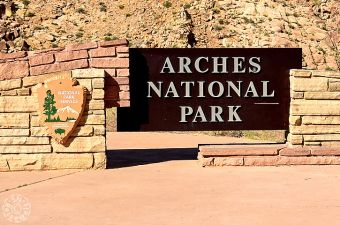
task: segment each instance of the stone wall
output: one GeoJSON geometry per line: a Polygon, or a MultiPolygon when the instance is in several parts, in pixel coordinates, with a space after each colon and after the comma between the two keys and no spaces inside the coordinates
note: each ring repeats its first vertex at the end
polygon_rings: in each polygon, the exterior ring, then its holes
{"type": "Polygon", "coordinates": [[[286,144],[262,144],[240,145],[205,145],[199,146],[199,153],[198,157],[199,161],[202,166],[268,166],[291,165],[340,165],[340,72],[330,71],[300,70],[291,70],[290,85],[291,92],[290,115],[289,119],[290,125],[289,132],[286,144]]]}
{"type": "Polygon", "coordinates": [[[290,132],[288,136],[288,141],[291,146],[311,146],[334,147],[340,147],[340,72],[304,70],[292,70],[290,79],[291,81],[291,92],[290,123],[290,132]]]}
{"type": "Polygon", "coordinates": [[[106,128],[105,107],[124,107],[129,106],[129,63],[127,42],[123,40],[112,41],[69,46],[65,49],[55,49],[36,52],[22,52],[0,55],[0,171],[59,169],[97,169],[106,167],[106,128]],[[38,114],[37,87],[43,82],[57,76],[76,79],[79,84],[87,89],[87,95],[84,113],[80,122],[75,130],[65,144],[59,144],[49,137],[46,129],[42,124],[38,114]]]}

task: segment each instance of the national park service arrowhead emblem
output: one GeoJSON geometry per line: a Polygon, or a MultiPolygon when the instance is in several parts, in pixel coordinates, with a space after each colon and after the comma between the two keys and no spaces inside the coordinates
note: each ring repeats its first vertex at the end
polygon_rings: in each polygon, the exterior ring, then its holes
{"type": "Polygon", "coordinates": [[[39,110],[39,114],[40,120],[46,127],[50,136],[55,139],[59,143],[64,144],[70,136],[73,130],[74,130],[81,119],[86,99],[86,89],[81,86],[75,86],[78,81],[68,78],[60,78],[62,79],[57,79],[46,81],[42,86],[37,89],[38,93],[39,110]]]}

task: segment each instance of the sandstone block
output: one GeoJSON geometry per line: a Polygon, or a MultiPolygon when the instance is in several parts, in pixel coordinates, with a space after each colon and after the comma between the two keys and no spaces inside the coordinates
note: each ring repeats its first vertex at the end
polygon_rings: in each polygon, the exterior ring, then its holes
{"type": "Polygon", "coordinates": [[[48,128],[42,127],[33,127],[29,130],[31,130],[31,136],[36,137],[44,137],[49,136],[47,129],[48,128]]]}
{"type": "Polygon", "coordinates": [[[304,97],[306,99],[316,99],[335,100],[340,100],[340,92],[305,92],[304,97]]]}
{"type": "Polygon", "coordinates": [[[5,97],[0,97],[0,112],[34,112],[38,110],[38,105],[37,100],[35,97],[31,96],[3,96],[5,97]]]}
{"type": "Polygon", "coordinates": [[[76,44],[68,45],[66,48],[66,50],[70,51],[71,50],[83,50],[97,48],[98,46],[96,42],[90,42],[92,43],[76,44]]]}
{"type": "Polygon", "coordinates": [[[106,167],[107,160],[106,159],[106,154],[104,153],[94,153],[93,156],[94,158],[93,169],[105,169],[106,167]]]}
{"type": "Polygon", "coordinates": [[[52,73],[36,76],[31,76],[23,78],[23,86],[26,87],[36,85],[36,84],[43,83],[47,80],[56,78],[65,79],[71,79],[71,71],[63,71],[61,72],[52,73]]]}
{"type": "Polygon", "coordinates": [[[203,167],[209,166],[213,166],[214,164],[214,159],[213,157],[209,157],[205,158],[204,157],[200,155],[200,152],[198,155],[198,160],[199,164],[203,167]]]}
{"type": "Polygon", "coordinates": [[[66,51],[58,53],[55,54],[55,58],[57,62],[62,62],[75,60],[80,59],[87,59],[88,57],[88,55],[87,50],[80,50],[78,51],[66,51]]]}
{"type": "Polygon", "coordinates": [[[83,124],[100,125],[106,124],[105,123],[105,115],[88,115],[83,117],[80,123],[83,124]]]}
{"type": "Polygon", "coordinates": [[[340,164],[340,157],[331,157],[333,156],[321,157],[323,156],[317,157],[313,156],[311,157],[307,157],[301,156],[303,157],[280,157],[277,163],[279,164],[277,165],[336,165],[340,164]]]}
{"type": "Polygon", "coordinates": [[[27,113],[0,113],[0,128],[29,128],[29,114],[27,113]]]}
{"type": "Polygon", "coordinates": [[[91,100],[89,103],[89,110],[103,110],[105,108],[104,101],[105,100],[91,100]]]}
{"type": "Polygon", "coordinates": [[[7,160],[0,156],[0,172],[3,172],[10,171],[10,169],[7,163],[7,160]]]}
{"type": "Polygon", "coordinates": [[[117,56],[119,58],[128,58],[129,57],[129,53],[118,53],[117,56]]]}
{"type": "Polygon", "coordinates": [[[290,126],[290,132],[293,134],[339,134],[340,132],[340,125],[303,125],[301,126],[290,126]]]}
{"type": "Polygon", "coordinates": [[[340,78],[340,72],[338,71],[326,71],[322,70],[324,71],[313,70],[312,72],[313,76],[318,77],[323,77],[336,78],[340,78]]]}
{"type": "Polygon", "coordinates": [[[30,130],[28,129],[0,129],[0,137],[14,137],[29,136],[30,130]]]}
{"type": "Polygon", "coordinates": [[[105,135],[106,131],[106,130],[105,126],[99,125],[95,125],[93,126],[94,130],[94,135],[98,136],[101,135],[105,135]]]}
{"type": "Polygon", "coordinates": [[[14,59],[23,58],[27,56],[27,52],[23,51],[21,52],[5,53],[0,52],[0,60],[14,59]]]}
{"type": "Polygon", "coordinates": [[[89,66],[88,61],[87,59],[79,59],[81,60],[76,60],[67,62],[63,62],[52,64],[44,65],[33,67],[31,67],[30,72],[31,75],[34,76],[42,74],[65,71],[82,68],[86,68],[89,66]]]}
{"type": "Polygon", "coordinates": [[[340,109],[339,104],[340,106],[340,101],[338,100],[329,101],[317,100],[296,100],[291,103],[291,114],[294,115],[325,115],[323,116],[330,115],[340,115],[340,109]]]}
{"type": "Polygon", "coordinates": [[[102,47],[120,46],[126,46],[128,44],[127,40],[112,40],[110,41],[105,41],[99,42],[99,46],[102,47]]]}
{"type": "Polygon", "coordinates": [[[289,134],[287,138],[287,140],[290,144],[295,145],[301,145],[303,143],[303,139],[302,135],[297,135],[289,134]]]}
{"type": "Polygon", "coordinates": [[[46,145],[50,144],[50,141],[48,137],[1,137],[0,140],[0,145],[46,145]]]}
{"type": "Polygon", "coordinates": [[[102,89],[94,89],[92,93],[92,98],[95,99],[104,99],[105,93],[106,92],[102,89]]]}
{"type": "Polygon", "coordinates": [[[302,147],[298,148],[285,148],[279,151],[280,156],[309,156],[311,153],[310,149],[307,147],[302,147]]]}
{"type": "Polygon", "coordinates": [[[340,147],[340,141],[325,141],[321,142],[322,146],[325,147],[340,147]]]}
{"type": "Polygon", "coordinates": [[[301,116],[290,116],[289,119],[289,124],[297,126],[300,126],[302,124],[302,120],[301,116]]]}
{"type": "Polygon", "coordinates": [[[93,58],[116,56],[116,48],[114,47],[109,47],[107,48],[99,48],[90,50],[89,53],[90,57],[93,58]]]}
{"type": "Polygon", "coordinates": [[[10,90],[8,91],[3,91],[1,92],[1,96],[16,96],[17,94],[17,90],[10,90]]]}
{"type": "Polygon", "coordinates": [[[94,89],[104,89],[104,79],[96,78],[92,80],[92,85],[94,89]]]}
{"type": "Polygon", "coordinates": [[[53,152],[61,153],[64,152],[76,153],[89,152],[105,152],[106,146],[106,144],[105,137],[101,136],[95,136],[91,137],[72,137],[68,139],[66,144],[64,145],[59,144],[53,141],[52,142],[53,152]]]}
{"type": "Polygon", "coordinates": [[[91,68],[87,69],[81,69],[73,70],[72,73],[72,77],[75,78],[103,78],[105,77],[105,73],[104,70],[98,69],[94,69],[91,68]]]}
{"type": "Polygon", "coordinates": [[[247,156],[249,157],[244,157],[244,165],[247,166],[276,166],[278,162],[279,158],[278,156],[247,156]]]}
{"type": "Polygon", "coordinates": [[[80,85],[84,87],[89,91],[93,90],[92,89],[92,83],[91,79],[77,79],[77,80],[79,84],[80,85]]]}
{"type": "Polygon", "coordinates": [[[312,147],[311,150],[311,154],[315,156],[340,156],[340,148],[336,148],[322,147],[312,147]]]}
{"type": "Polygon", "coordinates": [[[49,155],[44,155],[42,158],[41,165],[42,163],[41,169],[45,170],[64,169],[89,169],[93,167],[93,165],[100,167],[100,160],[103,160],[98,154],[97,159],[98,161],[96,165],[95,163],[93,154],[47,154],[49,155]]]}
{"type": "Polygon", "coordinates": [[[117,52],[120,53],[129,53],[129,47],[119,46],[121,47],[117,47],[117,52]]]}
{"type": "Polygon", "coordinates": [[[128,100],[122,100],[118,102],[120,108],[121,107],[130,107],[130,101],[128,100]]]}
{"type": "Polygon", "coordinates": [[[298,92],[292,91],[291,96],[293,99],[303,99],[304,97],[304,92],[298,92]]]}
{"type": "Polygon", "coordinates": [[[213,165],[216,166],[242,166],[243,164],[243,157],[215,157],[214,160],[213,165]]]}
{"type": "Polygon", "coordinates": [[[321,142],[313,142],[305,141],[304,144],[306,146],[321,146],[321,142]]]}
{"type": "Polygon", "coordinates": [[[10,145],[4,146],[0,145],[0,153],[3,154],[24,153],[50,153],[52,152],[51,147],[50,145],[10,145]]]}
{"type": "Polygon", "coordinates": [[[20,88],[22,83],[21,79],[14,79],[10,80],[0,81],[0,91],[4,91],[9,90],[20,88]]]}
{"type": "Polygon", "coordinates": [[[307,141],[340,141],[340,134],[326,134],[322,135],[304,135],[304,140],[307,141]]]}
{"type": "Polygon", "coordinates": [[[116,75],[116,69],[107,69],[103,70],[105,71],[105,77],[115,77],[116,75]]]}
{"type": "Polygon", "coordinates": [[[29,75],[29,71],[28,69],[29,67],[28,62],[24,61],[13,61],[15,62],[0,63],[0,80],[6,80],[20,78],[25,77],[29,75]]]}
{"type": "Polygon", "coordinates": [[[14,155],[10,154],[12,155],[6,155],[0,156],[0,158],[1,158],[5,159],[8,163],[10,170],[13,171],[33,170],[40,170],[41,168],[41,162],[42,154],[16,154],[14,155]]]}
{"type": "Polygon", "coordinates": [[[119,99],[122,100],[129,100],[130,98],[130,93],[128,92],[119,92],[119,99]]]}
{"type": "Polygon", "coordinates": [[[17,90],[17,94],[20,96],[29,96],[30,94],[31,93],[29,88],[22,88],[17,90]]]}
{"type": "Polygon", "coordinates": [[[333,92],[340,92],[340,82],[330,82],[329,85],[329,90],[333,92]]]}
{"type": "Polygon", "coordinates": [[[35,66],[47,64],[50,64],[54,62],[54,55],[49,53],[41,55],[36,55],[29,58],[29,62],[30,66],[35,66]]]}
{"type": "Polygon", "coordinates": [[[311,79],[305,78],[299,78],[291,77],[291,89],[295,91],[327,91],[328,87],[328,79],[326,78],[315,78],[311,79]]]}
{"type": "Polygon", "coordinates": [[[90,114],[99,115],[105,115],[105,110],[91,110],[92,113],[90,114]]]}
{"type": "Polygon", "coordinates": [[[331,124],[336,124],[340,125],[340,117],[338,116],[304,116],[303,119],[303,124],[307,125],[314,124],[326,124],[324,125],[331,124]]]}
{"type": "Polygon", "coordinates": [[[200,146],[199,148],[200,152],[204,157],[217,156],[241,156],[262,155],[278,155],[278,150],[282,149],[286,147],[286,145],[279,144],[275,145],[267,145],[263,144],[265,145],[214,145],[200,146]]]}
{"type": "Polygon", "coordinates": [[[91,126],[78,126],[71,134],[71,136],[92,136],[93,134],[93,127],[91,126]]]}
{"type": "Polygon", "coordinates": [[[292,69],[294,70],[290,70],[290,75],[296,77],[303,77],[307,78],[311,77],[312,73],[312,71],[304,70],[296,70],[292,69]]]}
{"type": "Polygon", "coordinates": [[[96,68],[128,68],[129,66],[129,59],[127,58],[92,58],[90,61],[90,66],[96,68]]]}
{"type": "Polygon", "coordinates": [[[129,76],[129,69],[117,69],[117,76],[120,77],[124,77],[129,76]]]}

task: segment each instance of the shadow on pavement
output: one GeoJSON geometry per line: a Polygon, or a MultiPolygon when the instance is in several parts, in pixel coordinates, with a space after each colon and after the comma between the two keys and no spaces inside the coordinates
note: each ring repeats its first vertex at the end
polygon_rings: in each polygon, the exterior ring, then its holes
{"type": "Polygon", "coordinates": [[[106,154],[107,156],[107,169],[126,167],[156,163],[174,160],[193,160],[197,159],[198,149],[196,148],[168,148],[164,149],[129,149],[111,150],[107,150],[106,154]]]}

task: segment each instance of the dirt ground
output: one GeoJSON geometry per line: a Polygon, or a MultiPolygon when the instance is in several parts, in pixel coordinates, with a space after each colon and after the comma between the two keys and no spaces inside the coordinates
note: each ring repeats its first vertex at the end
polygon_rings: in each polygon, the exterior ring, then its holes
{"type": "Polygon", "coordinates": [[[218,143],[241,141],[241,139],[180,134],[155,134],[142,134],[138,137],[134,134],[109,134],[108,146],[110,150],[108,153],[110,169],[99,171],[47,171],[0,173],[0,225],[11,224],[8,212],[3,209],[14,194],[20,195],[31,206],[28,214],[28,208],[15,208],[16,212],[24,209],[26,213],[22,224],[67,225],[79,224],[86,225],[102,224],[127,225],[204,225],[208,224],[227,225],[268,225],[333,224],[340,224],[340,166],[253,167],[201,168],[195,160],[196,151],[194,147],[198,143],[218,143]],[[158,140],[158,148],[153,144],[158,140]]]}

